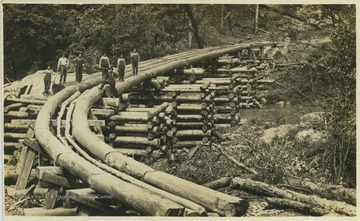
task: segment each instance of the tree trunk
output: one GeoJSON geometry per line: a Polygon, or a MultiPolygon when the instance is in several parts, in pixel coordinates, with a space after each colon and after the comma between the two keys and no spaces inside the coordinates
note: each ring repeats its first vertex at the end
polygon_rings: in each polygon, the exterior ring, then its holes
{"type": "Polygon", "coordinates": [[[229,177],[224,177],[222,178],[221,178],[217,180],[212,181],[203,185],[204,186],[209,188],[212,189],[216,190],[217,189],[226,187],[230,186],[230,184],[231,178],[229,177]]]}
{"type": "Polygon", "coordinates": [[[311,191],[312,193],[325,198],[332,200],[344,201],[352,205],[356,206],[356,190],[354,189],[346,188],[339,186],[329,185],[325,185],[323,184],[319,185],[310,181],[301,180],[297,179],[288,179],[288,184],[292,186],[295,186],[305,188],[311,191]]]}
{"type": "Polygon", "coordinates": [[[184,4],[183,7],[190,20],[194,35],[198,45],[199,50],[200,49],[204,48],[204,45],[203,40],[200,36],[200,34],[198,28],[197,22],[193,14],[192,7],[192,5],[188,4],[184,4]]]}
{"type": "Polygon", "coordinates": [[[356,209],[354,206],[347,204],[343,202],[329,200],[315,196],[314,195],[310,196],[298,193],[293,191],[280,189],[278,188],[262,182],[239,178],[234,178],[232,181],[232,187],[243,189],[247,191],[254,192],[263,195],[270,196],[279,197],[287,199],[299,201],[303,203],[310,204],[314,206],[320,207],[327,210],[334,210],[336,213],[343,214],[350,216],[356,216],[356,209]]]}
{"type": "Polygon", "coordinates": [[[292,209],[304,214],[305,215],[311,215],[322,216],[327,214],[331,212],[330,211],[313,205],[300,202],[292,200],[286,199],[272,198],[268,197],[266,199],[270,206],[277,208],[284,209],[292,209]]]}
{"type": "Polygon", "coordinates": [[[259,29],[258,25],[259,19],[259,6],[260,5],[256,4],[255,12],[254,25],[254,34],[258,34],[259,29]]]}

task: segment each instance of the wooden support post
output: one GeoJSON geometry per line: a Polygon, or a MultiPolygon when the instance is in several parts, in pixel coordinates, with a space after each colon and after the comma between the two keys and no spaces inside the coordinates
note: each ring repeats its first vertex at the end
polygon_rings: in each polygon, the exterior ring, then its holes
{"type": "Polygon", "coordinates": [[[43,209],[54,209],[56,201],[57,201],[58,194],[59,192],[60,186],[54,184],[50,184],[48,191],[45,196],[45,200],[43,205],[43,209]]]}
{"type": "MultiPolygon", "coordinates": [[[[24,189],[26,188],[33,164],[35,160],[36,154],[35,150],[31,148],[23,148],[24,153],[22,153],[23,157],[22,155],[21,164],[23,165],[18,165],[19,169],[19,175],[17,180],[16,187],[17,190],[24,189]]],[[[34,136],[34,131],[32,127],[29,127],[26,137],[29,138],[33,138],[34,136]]]]}

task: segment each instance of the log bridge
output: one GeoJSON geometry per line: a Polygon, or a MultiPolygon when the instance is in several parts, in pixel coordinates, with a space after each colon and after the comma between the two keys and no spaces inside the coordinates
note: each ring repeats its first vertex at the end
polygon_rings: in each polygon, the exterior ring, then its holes
{"type": "Polygon", "coordinates": [[[154,169],[136,160],[138,156],[147,156],[157,151],[173,160],[178,149],[194,146],[197,142],[210,143],[217,142],[216,127],[234,126],[240,123],[240,112],[241,108],[262,107],[257,100],[256,91],[266,88],[273,80],[266,78],[265,71],[271,67],[268,59],[262,59],[264,47],[278,45],[272,42],[233,45],[194,50],[141,62],[138,76],[131,76],[131,66],[127,67],[125,82],[116,82],[117,94],[107,86],[100,88],[101,74],[96,72],[91,78],[77,84],[69,84],[62,90],[46,99],[30,97],[32,84],[21,89],[16,97],[6,97],[5,102],[4,146],[5,162],[17,161],[16,167],[6,166],[5,183],[16,182],[16,195],[24,194],[25,198],[40,192],[45,200],[42,208],[25,208],[25,215],[77,215],[79,211],[96,214],[115,215],[182,216],[204,216],[215,214],[222,216],[240,216],[245,214],[249,205],[246,200],[225,194],[154,169]]]}

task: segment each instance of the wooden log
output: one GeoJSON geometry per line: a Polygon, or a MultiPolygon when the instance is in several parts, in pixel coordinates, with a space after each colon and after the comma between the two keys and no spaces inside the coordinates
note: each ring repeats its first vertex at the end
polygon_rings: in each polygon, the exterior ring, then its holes
{"type": "Polygon", "coordinates": [[[19,142],[3,142],[4,151],[6,149],[19,149],[19,142]]]}
{"type": "Polygon", "coordinates": [[[28,112],[16,111],[9,111],[3,115],[5,116],[3,117],[8,118],[29,118],[30,116],[28,112]]]}
{"type": "Polygon", "coordinates": [[[117,144],[118,145],[122,145],[126,146],[128,144],[133,144],[138,145],[136,144],[145,145],[159,147],[160,141],[159,143],[159,139],[155,139],[151,141],[146,138],[140,137],[122,136],[117,136],[115,140],[113,142],[117,144]]]}
{"type": "Polygon", "coordinates": [[[176,134],[176,135],[178,138],[187,137],[202,137],[207,135],[211,135],[211,131],[204,132],[201,130],[178,130],[176,134]]]}
{"type": "Polygon", "coordinates": [[[203,84],[209,81],[212,83],[210,84],[219,85],[228,85],[232,84],[232,82],[230,78],[203,78],[202,80],[198,80],[197,83],[202,84],[203,84]]]}
{"type": "Polygon", "coordinates": [[[200,105],[196,104],[189,105],[191,104],[182,104],[178,106],[177,105],[177,109],[178,113],[191,113],[198,112],[198,114],[201,110],[205,109],[200,105]]]}
{"type": "Polygon", "coordinates": [[[148,133],[148,129],[149,130],[146,124],[126,124],[122,125],[117,125],[115,128],[115,132],[119,134],[124,133],[139,133],[143,134],[148,133]]]}
{"type": "Polygon", "coordinates": [[[327,214],[331,212],[330,211],[313,205],[300,202],[293,200],[276,198],[268,197],[266,199],[271,208],[272,207],[283,209],[292,209],[304,214],[305,215],[311,215],[322,216],[327,214]]]}
{"type": "Polygon", "coordinates": [[[82,204],[99,210],[104,211],[107,209],[109,209],[103,202],[104,199],[113,199],[113,197],[109,196],[103,196],[98,193],[90,188],[84,188],[80,189],[74,189],[66,190],[65,195],[65,199],[73,200],[74,201],[82,204]]]}
{"type": "Polygon", "coordinates": [[[54,185],[62,186],[68,188],[81,188],[85,186],[83,183],[80,183],[73,179],[68,178],[51,172],[45,171],[41,171],[40,174],[38,172],[38,178],[49,183],[56,184],[54,185]]]}
{"type": "Polygon", "coordinates": [[[235,67],[230,69],[220,68],[219,68],[214,71],[222,73],[223,72],[239,73],[243,73],[254,72],[256,71],[256,68],[250,68],[249,70],[249,68],[245,66],[243,67],[235,67]]]}
{"type": "Polygon", "coordinates": [[[177,132],[177,128],[175,127],[171,128],[168,132],[167,130],[166,135],[168,137],[174,137],[177,132]]]}
{"type": "Polygon", "coordinates": [[[165,109],[169,107],[169,103],[165,102],[159,106],[155,108],[154,108],[148,112],[148,119],[151,119],[157,115],[161,112],[165,110],[165,109]]]}
{"type": "Polygon", "coordinates": [[[201,120],[202,120],[205,118],[201,115],[177,115],[176,118],[177,122],[192,122],[196,121],[194,122],[201,120]]]}
{"type": "MultiPolygon", "coordinates": [[[[25,145],[21,151],[19,162],[18,161],[17,171],[19,171],[19,175],[16,184],[16,189],[19,190],[21,189],[25,189],[28,182],[29,178],[33,165],[36,156],[36,152],[31,148],[25,147],[25,145]]],[[[30,126],[26,135],[27,137],[32,138],[34,135],[34,131],[30,126]]]]}
{"type": "Polygon", "coordinates": [[[175,117],[177,114],[177,113],[174,107],[172,106],[168,106],[165,110],[165,114],[175,117]]]}
{"type": "Polygon", "coordinates": [[[113,148],[117,151],[125,155],[131,156],[135,155],[136,156],[147,156],[151,151],[152,153],[153,147],[149,146],[150,147],[146,147],[146,149],[142,150],[144,149],[136,149],[120,148],[113,148]]]}
{"type": "Polygon", "coordinates": [[[207,126],[202,122],[178,122],[176,125],[176,126],[179,130],[184,129],[192,129],[190,128],[196,129],[200,129],[204,126],[207,126]]]}
{"type": "Polygon", "coordinates": [[[77,208],[57,208],[50,210],[39,208],[33,207],[35,208],[24,208],[24,215],[27,216],[76,216],[77,214],[77,208]]]}
{"type": "Polygon", "coordinates": [[[106,97],[108,98],[102,97],[104,98],[100,98],[96,103],[98,105],[107,106],[114,107],[118,107],[120,102],[119,98],[112,98],[106,97]]]}
{"type": "Polygon", "coordinates": [[[179,74],[190,75],[203,75],[205,74],[205,70],[202,68],[190,68],[188,69],[175,69],[175,73],[179,74]]]}
{"type": "Polygon", "coordinates": [[[7,99],[6,97],[6,102],[10,102],[15,103],[15,102],[19,103],[30,104],[38,104],[42,105],[45,104],[46,100],[42,100],[30,99],[14,98],[12,98],[8,97],[7,99]]]}
{"type": "Polygon", "coordinates": [[[195,141],[180,141],[178,142],[173,146],[178,149],[187,148],[191,148],[199,144],[201,142],[195,141]]]}
{"type": "Polygon", "coordinates": [[[50,184],[48,191],[45,196],[45,200],[43,204],[43,209],[54,209],[55,204],[59,193],[60,187],[60,186],[54,184],[50,184]]]}
{"type": "Polygon", "coordinates": [[[142,122],[146,122],[148,121],[148,117],[147,113],[143,112],[120,112],[115,115],[109,117],[109,120],[113,121],[126,122],[131,121],[142,122]]]}
{"type": "Polygon", "coordinates": [[[269,196],[278,197],[287,199],[294,200],[314,206],[320,207],[327,210],[334,210],[336,213],[343,214],[350,216],[355,216],[356,212],[356,207],[345,203],[337,201],[333,201],[318,197],[314,195],[311,196],[298,193],[293,191],[280,189],[278,188],[262,182],[239,178],[238,177],[233,179],[231,184],[233,188],[238,188],[257,193],[269,196]]]}
{"type": "Polygon", "coordinates": [[[98,115],[104,117],[108,117],[114,115],[115,111],[114,113],[114,110],[110,109],[103,109],[91,108],[91,112],[92,111],[94,115],[98,115]]]}
{"type": "Polygon", "coordinates": [[[324,198],[332,200],[343,201],[355,206],[356,204],[356,190],[354,189],[347,188],[340,186],[322,184],[320,185],[315,183],[308,180],[292,179],[287,179],[287,183],[292,186],[304,188],[310,190],[312,193],[324,198]]]}
{"type": "Polygon", "coordinates": [[[204,184],[204,186],[214,190],[227,187],[231,185],[230,184],[232,178],[228,177],[224,177],[222,178],[221,178],[217,180],[212,181],[208,183],[204,184]]]}
{"type": "Polygon", "coordinates": [[[25,104],[23,103],[12,103],[14,104],[6,105],[4,108],[4,113],[6,113],[10,111],[11,110],[15,110],[25,106],[25,104]]]}
{"type": "MultiPolygon", "coordinates": [[[[34,125],[36,121],[35,119],[12,119],[10,124],[5,124],[7,129],[28,129],[29,126],[34,126],[34,125]]],[[[105,121],[103,120],[88,120],[89,126],[105,126],[105,121]]],[[[58,126],[57,125],[57,121],[55,120],[51,120],[50,125],[54,127],[58,126]]],[[[66,122],[64,121],[66,120],[61,120],[61,127],[64,127],[66,122]]]]}

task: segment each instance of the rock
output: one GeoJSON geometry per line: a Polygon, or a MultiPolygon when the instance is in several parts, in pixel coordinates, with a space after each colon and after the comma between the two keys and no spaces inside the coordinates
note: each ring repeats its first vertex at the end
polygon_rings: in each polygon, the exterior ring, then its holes
{"type": "Polygon", "coordinates": [[[261,98],[260,101],[261,104],[266,104],[267,102],[267,100],[265,98],[261,98]]]}
{"type": "Polygon", "coordinates": [[[323,126],[325,119],[325,112],[312,112],[314,113],[310,113],[303,115],[300,119],[300,126],[304,127],[311,126],[314,128],[320,128],[323,126]]]}
{"type": "Polygon", "coordinates": [[[263,136],[262,134],[261,138],[266,144],[272,143],[270,142],[276,137],[282,138],[286,136],[292,130],[296,129],[299,126],[295,124],[284,124],[286,125],[281,125],[277,127],[268,129],[264,131],[263,136]]]}
{"type": "Polygon", "coordinates": [[[277,105],[284,106],[285,104],[285,102],[284,101],[280,101],[276,103],[277,105]]]}
{"type": "Polygon", "coordinates": [[[320,142],[325,142],[326,140],[326,135],[324,131],[314,131],[314,129],[310,128],[312,129],[301,130],[303,131],[298,132],[296,136],[296,140],[300,142],[306,141],[312,144],[320,142]]]}

